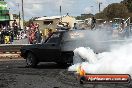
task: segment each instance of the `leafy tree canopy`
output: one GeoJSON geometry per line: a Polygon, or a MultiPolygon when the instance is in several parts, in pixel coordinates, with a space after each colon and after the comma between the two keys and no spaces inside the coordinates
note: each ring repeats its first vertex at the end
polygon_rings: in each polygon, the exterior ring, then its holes
{"type": "Polygon", "coordinates": [[[123,4],[119,3],[115,3],[108,5],[103,11],[103,12],[108,19],[117,18],[117,17],[122,18],[126,18],[128,11],[127,7],[123,4]]]}

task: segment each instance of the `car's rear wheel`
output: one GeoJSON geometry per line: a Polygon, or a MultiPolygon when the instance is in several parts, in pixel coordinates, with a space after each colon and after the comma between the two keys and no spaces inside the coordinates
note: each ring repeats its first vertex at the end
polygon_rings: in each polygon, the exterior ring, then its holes
{"type": "Polygon", "coordinates": [[[38,63],[35,57],[32,53],[29,52],[26,58],[26,61],[27,67],[32,67],[32,68],[36,67],[38,63]]]}
{"type": "Polygon", "coordinates": [[[86,83],[86,79],[83,75],[80,79],[80,84],[84,84],[85,81],[86,83]]]}

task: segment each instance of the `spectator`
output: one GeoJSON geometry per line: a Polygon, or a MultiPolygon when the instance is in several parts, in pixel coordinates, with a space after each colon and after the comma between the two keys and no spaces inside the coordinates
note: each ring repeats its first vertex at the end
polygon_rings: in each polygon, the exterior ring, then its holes
{"type": "Polygon", "coordinates": [[[52,29],[49,29],[48,32],[48,37],[52,36],[52,29]]]}
{"type": "Polygon", "coordinates": [[[73,29],[77,29],[77,23],[74,23],[74,25],[73,29]]]}
{"type": "Polygon", "coordinates": [[[29,42],[30,44],[34,44],[36,39],[35,35],[35,31],[33,30],[31,30],[29,36],[29,42]]]}
{"type": "Polygon", "coordinates": [[[64,24],[61,23],[63,22],[59,22],[59,24],[57,24],[57,29],[59,30],[63,29],[61,28],[64,27],[64,24]]]}
{"type": "Polygon", "coordinates": [[[39,24],[37,22],[35,25],[35,29],[39,29],[39,24]]]}
{"type": "Polygon", "coordinates": [[[18,32],[18,25],[15,19],[14,22],[12,24],[14,32],[15,38],[17,36],[18,32]]]}
{"type": "Polygon", "coordinates": [[[121,25],[122,31],[125,27],[124,18],[123,20],[122,18],[121,25]]]}
{"type": "Polygon", "coordinates": [[[11,45],[14,40],[14,36],[12,31],[10,31],[10,41],[11,45]]]}
{"type": "Polygon", "coordinates": [[[28,29],[33,30],[35,31],[35,26],[33,22],[30,24],[30,28],[28,29]]]}
{"type": "Polygon", "coordinates": [[[36,29],[35,35],[36,39],[35,37],[36,41],[36,43],[41,43],[42,37],[41,39],[41,34],[39,30],[40,29],[36,29]]]}
{"type": "Polygon", "coordinates": [[[91,29],[94,29],[96,25],[96,20],[93,16],[92,18],[91,27],[91,29]]]}

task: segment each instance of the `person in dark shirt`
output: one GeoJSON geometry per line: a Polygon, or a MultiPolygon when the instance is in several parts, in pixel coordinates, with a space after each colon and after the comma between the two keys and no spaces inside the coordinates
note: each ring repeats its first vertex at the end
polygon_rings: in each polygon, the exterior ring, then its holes
{"type": "Polygon", "coordinates": [[[52,29],[49,29],[48,32],[48,37],[50,37],[51,36],[53,32],[52,33],[52,29]]]}
{"type": "Polygon", "coordinates": [[[77,23],[74,23],[74,25],[73,29],[77,29],[77,23]]]}
{"type": "Polygon", "coordinates": [[[14,39],[14,36],[12,31],[10,31],[10,41],[11,45],[14,39]]]}
{"type": "Polygon", "coordinates": [[[93,16],[92,18],[91,25],[91,30],[95,28],[96,24],[96,20],[93,16]]]}
{"type": "Polygon", "coordinates": [[[14,22],[12,24],[14,32],[14,35],[17,36],[18,32],[18,25],[15,19],[14,22]]]}
{"type": "Polygon", "coordinates": [[[41,38],[42,40],[41,35],[41,34],[39,30],[40,29],[36,29],[35,36],[36,37],[35,40],[36,38],[36,43],[41,43],[41,38]]]}

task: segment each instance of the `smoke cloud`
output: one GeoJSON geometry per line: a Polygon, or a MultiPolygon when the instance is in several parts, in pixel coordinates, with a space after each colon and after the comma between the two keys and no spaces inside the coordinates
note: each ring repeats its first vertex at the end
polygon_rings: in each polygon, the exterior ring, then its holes
{"type": "Polygon", "coordinates": [[[124,40],[120,40],[120,37],[114,36],[110,30],[100,29],[102,30],[93,30],[95,31],[87,30],[79,30],[69,31],[67,34],[66,32],[63,39],[62,39],[63,41],[62,48],[63,46],[62,50],[68,51],[72,51],[79,47],[91,47],[89,48],[93,49],[94,52],[98,53],[106,51],[109,51],[110,50],[112,45],[114,46],[116,43],[116,45],[124,42],[124,40]]]}
{"type": "MultiPolygon", "coordinates": [[[[97,44],[94,44],[98,46],[95,48],[100,47],[97,45],[107,45],[106,49],[107,48],[110,48],[102,52],[98,52],[100,53],[96,54],[93,48],[88,45],[87,47],[85,46],[86,47],[81,46],[75,49],[74,52],[75,56],[74,57],[74,65],[70,66],[68,70],[69,71],[77,71],[77,68],[80,66],[84,69],[86,73],[95,74],[130,74],[131,76],[132,72],[132,58],[131,60],[132,54],[131,55],[132,49],[132,40],[130,39],[128,39],[112,38],[112,36],[106,35],[107,33],[103,31],[104,32],[98,32],[97,37],[92,40],[95,40],[97,44]],[[106,34],[102,35],[100,34],[104,33],[106,34]],[[101,41],[103,42],[98,42],[101,41]]],[[[96,43],[93,41],[92,41],[92,42],[96,43]]],[[[82,41],[81,43],[83,43],[82,41]]]]}

